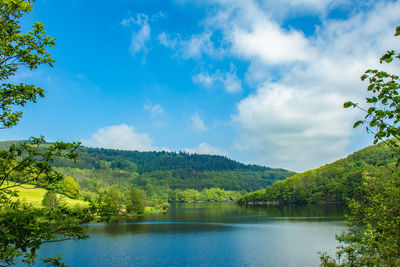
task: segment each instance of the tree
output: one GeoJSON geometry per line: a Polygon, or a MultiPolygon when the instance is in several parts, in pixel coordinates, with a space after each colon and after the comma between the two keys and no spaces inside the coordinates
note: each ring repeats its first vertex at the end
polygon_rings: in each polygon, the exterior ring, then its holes
{"type": "Polygon", "coordinates": [[[57,208],[61,203],[60,199],[57,195],[57,193],[51,190],[48,190],[43,197],[42,204],[44,206],[48,208],[57,208]]]}
{"type": "MultiPolygon", "coordinates": [[[[382,141],[392,148],[399,160],[400,160],[400,149],[398,143],[400,140],[400,91],[400,79],[398,75],[390,74],[384,71],[380,71],[376,69],[369,69],[361,76],[361,80],[364,81],[368,79],[369,83],[367,90],[372,93],[372,96],[366,98],[366,102],[371,106],[368,109],[364,108],[357,103],[354,103],[350,101],[344,103],[344,108],[354,107],[366,112],[365,118],[363,120],[359,120],[354,124],[354,128],[366,124],[366,129],[368,133],[374,133],[374,144],[382,141]]],[[[400,54],[392,49],[380,58],[381,65],[383,62],[390,63],[395,59],[400,59],[400,54]]],[[[395,36],[400,36],[400,25],[396,29],[395,36]]]]}
{"type": "Polygon", "coordinates": [[[145,193],[135,188],[133,188],[129,191],[128,196],[127,204],[126,206],[127,212],[131,213],[135,213],[140,214],[144,212],[145,204],[145,193]]]}
{"type": "MultiPolygon", "coordinates": [[[[68,239],[79,239],[88,237],[85,233],[86,223],[91,221],[94,210],[89,213],[89,209],[73,210],[63,206],[56,209],[39,208],[13,199],[18,196],[18,189],[22,184],[30,183],[53,186],[63,182],[64,177],[52,167],[55,158],[60,157],[76,161],[78,156],[76,152],[80,147],[80,143],[70,143],[58,142],[51,144],[47,144],[43,137],[38,138],[31,138],[29,142],[21,142],[12,145],[6,150],[0,151],[0,265],[14,265],[18,257],[26,264],[35,264],[36,252],[43,243],[60,241],[68,239]]],[[[21,118],[23,113],[21,109],[27,102],[36,102],[39,97],[44,97],[44,90],[33,85],[25,84],[13,84],[8,81],[22,68],[33,70],[43,64],[52,66],[53,60],[47,49],[55,44],[55,39],[47,36],[42,23],[35,23],[29,33],[22,33],[19,25],[21,16],[31,11],[33,1],[27,0],[0,0],[0,129],[10,128],[16,125],[21,118]]],[[[43,260],[46,264],[61,265],[59,255],[43,260]]]]}
{"type": "Polygon", "coordinates": [[[114,220],[120,210],[120,206],[119,204],[112,196],[108,191],[106,191],[98,193],[94,201],[90,202],[91,209],[94,210],[97,216],[97,221],[102,222],[100,221],[110,222],[114,220]]]}
{"type": "Polygon", "coordinates": [[[70,197],[75,199],[78,198],[79,194],[80,194],[79,190],[79,186],[71,176],[67,176],[65,179],[64,184],[65,182],[65,194],[70,197]]]}
{"type": "MultiPolygon", "coordinates": [[[[356,200],[351,200],[349,207],[350,213],[347,217],[346,222],[349,229],[336,237],[340,243],[336,255],[336,259],[326,254],[321,254],[322,266],[400,266],[400,175],[398,167],[400,160],[400,150],[398,142],[400,141],[400,97],[399,93],[400,85],[399,76],[376,70],[367,70],[360,80],[369,80],[369,85],[367,89],[373,96],[365,98],[370,107],[366,109],[351,101],[344,103],[344,108],[355,107],[367,112],[365,118],[356,122],[354,127],[366,124],[367,133],[374,133],[374,143],[383,142],[390,147],[397,158],[397,165],[383,166],[380,173],[371,177],[366,171],[363,175],[363,182],[362,189],[364,193],[363,198],[356,200]]],[[[380,63],[391,63],[395,59],[400,59],[400,54],[392,50],[380,58],[380,63]]],[[[395,36],[400,36],[400,25],[396,29],[395,36]]]]}
{"type": "Polygon", "coordinates": [[[24,13],[29,13],[32,8],[31,0],[2,0],[0,3],[0,41],[0,77],[0,81],[3,82],[0,86],[0,122],[3,128],[7,128],[15,126],[21,118],[23,113],[21,110],[16,110],[17,107],[22,107],[28,102],[36,102],[38,97],[44,97],[44,89],[31,85],[21,83],[16,85],[5,82],[15,75],[18,69],[22,67],[32,70],[37,69],[40,65],[45,64],[52,66],[53,60],[46,48],[55,45],[55,39],[47,36],[42,23],[36,22],[29,33],[21,33],[19,22],[24,13]]]}

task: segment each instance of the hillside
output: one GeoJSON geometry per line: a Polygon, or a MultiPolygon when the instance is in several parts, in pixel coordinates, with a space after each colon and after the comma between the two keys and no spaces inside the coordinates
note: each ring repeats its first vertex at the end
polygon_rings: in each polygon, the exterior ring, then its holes
{"type": "MultiPolygon", "coordinates": [[[[54,160],[54,166],[65,175],[73,177],[83,191],[95,193],[114,184],[124,188],[128,188],[134,186],[142,189],[151,194],[155,192],[191,189],[202,190],[206,188],[218,188],[235,191],[248,192],[264,188],[279,180],[286,178],[296,173],[287,170],[270,168],[257,165],[246,165],[223,156],[191,154],[180,152],[145,152],[92,148],[83,147],[79,151],[79,162],[74,162],[62,159],[54,160]]],[[[0,142],[0,149],[6,149],[13,141],[0,142]]]]}
{"type": "Polygon", "coordinates": [[[198,190],[215,187],[226,190],[243,191],[254,191],[265,187],[278,180],[285,179],[295,173],[281,169],[275,169],[254,165],[246,165],[222,156],[204,155],[168,152],[148,152],[126,151],[107,149],[83,148],[79,151],[80,159],[77,163],[64,160],[58,160],[53,163],[58,169],[66,175],[72,176],[78,183],[82,189],[94,192],[98,191],[101,187],[108,187],[115,184],[127,187],[134,185],[147,191],[154,188],[168,189],[172,190],[179,189],[183,190],[190,188],[198,190]]]}
{"type": "Polygon", "coordinates": [[[392,152],[383,142],[379,144],[367,147],[352,154],[345,158],[326,165],[319,168],[294,175],[284,180],[275,182],[272,186],[266,187],[268,188],[246,194],[239,199],[239,204],[249,204],[270,202],[283,204],[292,203],[344,203],[349,198],[356,198],[362,194],[360,186],[364,172],[372,175],[376,174],[383,170],[387,170],[389,166],[395,163],[392,157],[392,152]]]}
{"type": "MultiPolygon", "coordinates": [[[[37,207],[42,207],[42,203],[43,197],[46,194],[47,190],[43,188],[41,188],[31,184],[24,184],[26,185],[16,188],[18,192],[18,197],[13,197],[10,199],[17,199],[23,202],[32,204],[33,205],[37,207]]],[[[88,206],[88,202],[76,199],[72,199],[66,196],[61,194],[57,194],[57,197],[61,199],[61,202],[65,204],[70,207],[84,207],[88,206]]],[[[8,182],[8,184],[15,184],[12,182],[8,182]]]]}

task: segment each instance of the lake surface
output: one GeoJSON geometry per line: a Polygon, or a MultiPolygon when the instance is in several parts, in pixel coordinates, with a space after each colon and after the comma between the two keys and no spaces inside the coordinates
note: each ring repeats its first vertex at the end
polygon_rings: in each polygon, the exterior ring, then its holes
{"type": "Polygon", "coordinates": [[[169,213],[141,217],[132,222],[105,225],[101,224],[90,226],[89,230],[90,238],[86,240],[68,241],[43,245],[39,252],[39,257],[46,257],[53,256],[57,253],[64,255],[64,262],[70,266],[274,266],[319,266],[318,250],[334,254],[337,243],[334,236],[345,229],[342,208],[335,206],[275,207],[240,207],[230,203],[192,203],[190,204],[172,204],[169,213]]]}

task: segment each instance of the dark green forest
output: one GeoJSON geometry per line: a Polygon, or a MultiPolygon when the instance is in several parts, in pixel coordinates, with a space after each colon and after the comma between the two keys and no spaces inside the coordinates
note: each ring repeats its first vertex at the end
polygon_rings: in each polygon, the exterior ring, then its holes
{"type": "Polygon", "coordinates": [[[362,184],[363,176],[368,175],[377,175],[394,165],[396,161],[393,157],[393,153],[387,145],[382,142],[381,143],[367,147],[352,154],[345,158],[312,170],[297,174],[285,180],[275,182],[274,184],[264,189],[245,194],[237,201],[241,204],[253,204],[269,202],[272,204],[296,204],[319,203],[345,203],[349,199],[357,199],[364,194],[362,184]]]}
{"type": "MultiPolygon", "coordinates": [[[[79,186],[81,196],[92,198],[96,194],[114,186],[118,187],[122,192],[134,187],[144,191],[148,197],[156,202],[211,200],[215,201],[234,200],[241,194],[261,189],[272,184],[276,181],[285,179],[296,173],[282,169],[276,169],[255,165],[246,165],[222,156],[167,152],[145,152],[92,148],[83,147],[78,150],[79,160],[75,162],[59,158],[54,159],[53,166],[67,177],[72,177],[79,186]],[[211,197],[208,189],[217,192],[224,191],[224,198],[215,194],[211,197]],[[228,193],[233,190],[237,193],[228,193]]],[[[0,142],[0,148],[9,146],[13,141],[0,142]]]]}

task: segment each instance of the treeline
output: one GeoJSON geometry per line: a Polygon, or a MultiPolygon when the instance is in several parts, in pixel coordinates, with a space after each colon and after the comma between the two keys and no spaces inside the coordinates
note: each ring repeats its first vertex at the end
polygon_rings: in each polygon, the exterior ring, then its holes
{"type": "Polygon", "coordinates": [[[140,174],[148,172],[172,170],[180,170],[184,172],[188,170],[199,172],[204,171],[215,171],[240,170],[260,172],[272,170],[288,171],[281,169],[274,169],[257,165],[246,165],[230,159],[224,156],[213,155],[191,154],[183,152],[168,152],[164,151],[158,152],[144,152],[120,150],[96,148],[89,148],[85,147],[78,150],[80,161],[75,163],[61,159],[57,159],[54,163],[54,166],[73,167],[83,169],[117,169],[130,172],[134,171],[140,174]]]}
{"type": "Polygon", "coordinates": [[[394,164],[391,150],[383,142],[379,144],[367,147],[350,155],[346,158],[313,170],[298,174],[284,180],[275,182],[273,185],[263,189],[243,195],[237,202],[241,204],[272,203],[281,204],[332,203],[344,203],[349,199],[357,199],[363,195],[362,186],[362,178],[364,174],[375,175],[379,175],[382,169],[394,164]]]}
{"type": "Polygon", "coordinates": [[[250,192],[271,185],[274,181],[285,179],[290,174],[286,171],[274,170],[261,172],[237,170],[235,171],[214,171],[194,172],[182,174],[182,172],[173,170],[167,171],[158,171],[140,174],[136,172],[129,172],[120,170],[88,169],[83,169],[67,167],[58,167],[57,169],[66,175],[74,178],[82,189],[93,192],[97,192],[101,188],[106,188],[114,184],[125,187],[134,185],[143,189],[147,187],[157,187],[183,190],[189,188],[200,190],[207,188],[217,187],[226,190],[250,192]]]}
{"type": "MultiPolygon", "coordinates": [[[[74,197],[78,195],[87,200],[93,200],[97,194],[108,190],[108,188],[116,188],[121,191],[121,195],[129,189],[133,187],[143,192],[150,205],[154,205],[166,202],[185,202],[208,201],[234,201],[238,199],[243,191],[226,190],[211,186],[198,190],[188,187],[184,187],[185,183],[181,184],[177,187],[165,185],[162,187],[158,180],[152,180],[134,173],[135,174],[115,171],[105,171],[70,168],[56,168],[61,172],[65,174],[66,178],[64,184],[70,184],[71,180],[79,185],[79,194],[74,194],[74,197]]],[[[66,186],[59,186],[55,189],[57,193],[63,193],[71,197],[71,190],[65,190],[66,186]]],[[[169,180],[162,180],[164,182],[169,180]]]]}

